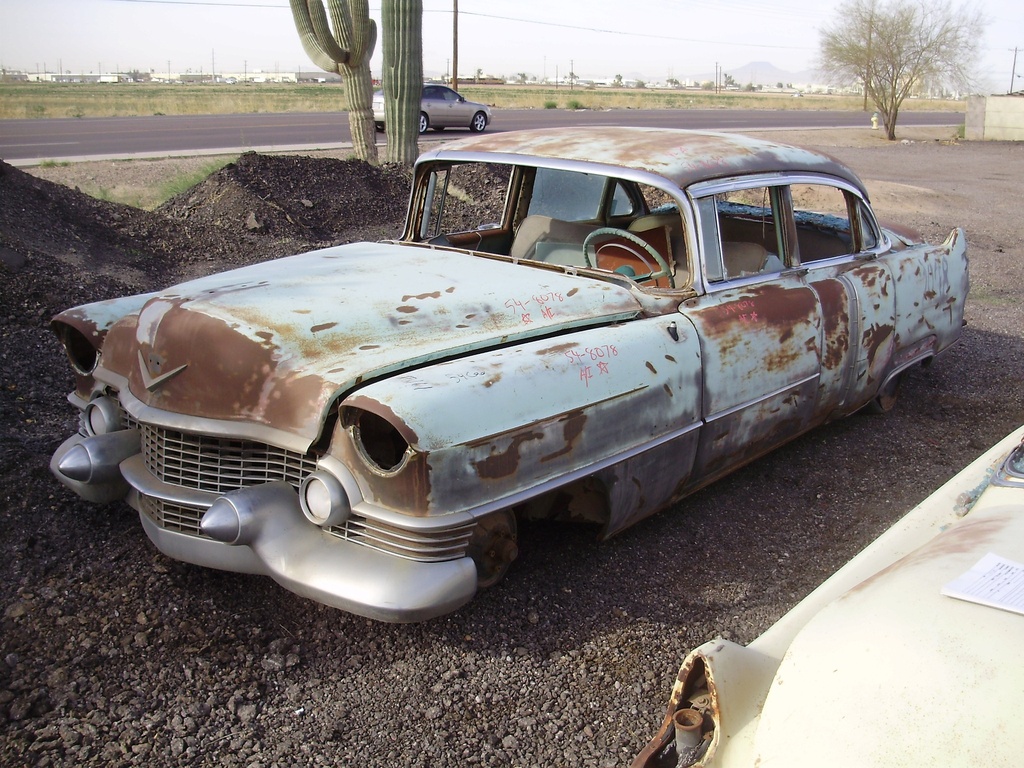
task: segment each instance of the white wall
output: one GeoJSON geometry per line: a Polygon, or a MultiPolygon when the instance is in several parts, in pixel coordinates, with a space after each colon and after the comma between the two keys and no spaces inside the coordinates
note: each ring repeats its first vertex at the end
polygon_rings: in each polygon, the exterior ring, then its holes
{"type": "Polygon", "coordinates": [[[1024,141],[1024,98],[1013,96],[971,96],[968,101],[965,130],[965,138],[969,140],[989,140],[1024,141]]]}

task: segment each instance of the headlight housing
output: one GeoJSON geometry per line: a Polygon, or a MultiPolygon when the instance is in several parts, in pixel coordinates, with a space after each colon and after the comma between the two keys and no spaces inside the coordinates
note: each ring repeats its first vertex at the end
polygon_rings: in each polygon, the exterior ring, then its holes
{"type": "Polygon", "coordinates": [[[358,450],[361,457],[372,469],[385,474],[392,474],[401,470],[408,460],[410,445],[399,429],[387,420],[373,412],[351,407],[346,415],[345,424],[351,432],[353,442],[358,450]]]}
{"type": "Polygon", "coordinates": [[[99,359],[99,351],[81,331],[69,325],[61,323],[58,326],[58,336],[65,349],[68,359],[75,371],[84,376],[90,375],[95,369],[99,359]]]}

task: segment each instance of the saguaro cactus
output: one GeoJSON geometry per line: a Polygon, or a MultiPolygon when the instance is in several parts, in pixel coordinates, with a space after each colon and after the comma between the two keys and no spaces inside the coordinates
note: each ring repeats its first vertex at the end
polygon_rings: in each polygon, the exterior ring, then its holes
{"type": "Polygon", "coordinates": [[[330,13],[330,22],[322,0],[289,0],[292,14],[303,48],[314,64],[326,71],[341,75],[345,91],[350,130],[356,157],[375,165],[378,159],[372,110],[372,82],[369,63],[377,38],[376,24],[369,17],[368,1],[362,0],[326,0],[330,13]]]}
{"type": "Polygon", "coordinates": [[[418,131],[422,92],[422,0],[382,0],[383,49],[383,71],[382,78],[385,95],[385,117],[388,133],[386,158],[388,162],[412,165],[418,155],[418,131]]]}

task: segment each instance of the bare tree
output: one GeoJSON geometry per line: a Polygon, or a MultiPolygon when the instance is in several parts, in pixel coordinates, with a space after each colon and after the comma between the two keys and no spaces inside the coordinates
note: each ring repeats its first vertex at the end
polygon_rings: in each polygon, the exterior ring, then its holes
{"type": "Polygon", "coordinates": [[[382,0],[383,50],[383,88],[385,95],[385,119],[388,133],[386,162],[412,165],[418,155],[419,123],[423,83],[422,70],[422,26],[423,0],[382,0]]]}
{"type": "Polygon", "coordinates": [[[368,1],[364,0],[327,0],[330,11],[330,22],[322,0],[290,0],[291,11],[303,48],[314,64],[326,71],[340,74],[345,91],[353,149],[357,157],[374,165],[378,160],[372,109],[372,84],[369,61],[376,43],[376,25],[369,17],[368,1]]]}
{"type": "Polygon", "coordinates": [[[927,80],[938,80],[955,87],[968,88],[972,81],[972,72],[985,23],[979,10],[965,6],[954,8],[948,0],[848,0],[836,11],[837,22],[822,30],[819,68],[844,83],[862,83],[866,94],[882,117],[888,139],[894,140],[898,114],[904,100],[927,80]]]}

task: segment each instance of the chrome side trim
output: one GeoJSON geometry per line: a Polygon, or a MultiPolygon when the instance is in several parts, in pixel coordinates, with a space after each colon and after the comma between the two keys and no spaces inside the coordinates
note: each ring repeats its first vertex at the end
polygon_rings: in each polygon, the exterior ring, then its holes
{"type": "Polygon", "coordinates": [[[820,373],[815,373],[811,375],[761,396],[716,413],[706,418],[706,423],[712,423],[716,421],[730,416],[763,402],[776,398],[792,391],[798,390],[805,385],[812,382],[816,382],[820,377],[820,373]]]}

